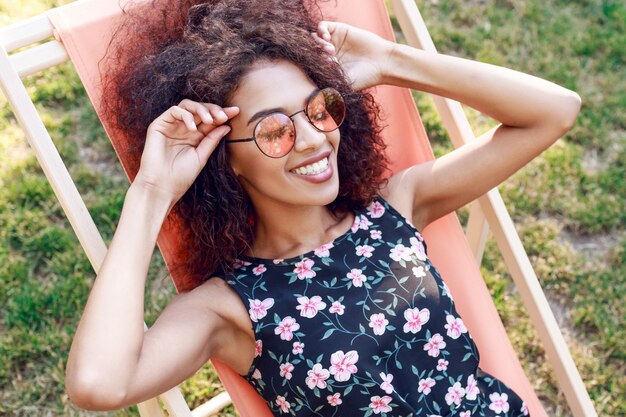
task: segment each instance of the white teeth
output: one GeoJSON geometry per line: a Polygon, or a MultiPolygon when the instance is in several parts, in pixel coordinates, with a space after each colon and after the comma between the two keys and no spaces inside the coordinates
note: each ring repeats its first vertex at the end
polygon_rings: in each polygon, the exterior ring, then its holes
{"type": "Polygon", "coordinates": [[[324,159],[308,165],[292,170],[295,173],[301,175],[316,175],[321,173],[327,170],[328,166],[328,158],[324,158],[324,159]]]}

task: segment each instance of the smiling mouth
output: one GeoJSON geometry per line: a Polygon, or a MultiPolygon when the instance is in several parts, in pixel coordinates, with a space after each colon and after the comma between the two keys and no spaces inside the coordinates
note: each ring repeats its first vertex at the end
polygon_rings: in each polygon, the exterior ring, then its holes
{"type": "Polygon", "coordinates": [[[291,170],[293,173],[301,175],[315,175],[320,174],[326,171],[329,166],[329,162],[328,157],[326,157],[314,163],[301,167],[291,170]]]}

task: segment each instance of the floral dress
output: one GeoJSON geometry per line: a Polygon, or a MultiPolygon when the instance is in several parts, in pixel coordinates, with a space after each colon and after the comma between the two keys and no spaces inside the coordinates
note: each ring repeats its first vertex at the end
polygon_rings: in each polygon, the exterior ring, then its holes
{"type": "Polygon", "coordinates": [[[246,378],[266,401],[275,415],[313,416],[461,416],[527,416],[528,410],[521,398],[503,383],[478,368],[479,356],[476,346],[455,309],[450,291],[428,258],[422,236],[410,223],[381,197],[357,213],[352,227],[347,233],[309,253],[290,259],[261,259],[242,256],[226,279],[248,307],[256,340],[255,357],[246,378]]]}

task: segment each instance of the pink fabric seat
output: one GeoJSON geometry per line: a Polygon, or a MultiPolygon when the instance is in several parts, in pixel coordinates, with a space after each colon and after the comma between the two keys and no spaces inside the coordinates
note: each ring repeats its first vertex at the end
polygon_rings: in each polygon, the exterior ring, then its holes
{"type": "MultiPolygon", "coordinates": [[[[430,256],[453,293],[457,307],[479,348],[481,359],[480,366],[513,388],[526,402],[533,417],[547,416],[524,373],[508,338],[455,214],[451,214],[434,223],[424,230],[430,256]]],[[[120,15],[118,0],[83,0],[48,13],[59,39],[65,46],[96,110],[99,114],[100,78],[98,63],[104,55],[115,19],[120,15]]],[[[425,131],[410,93],[407,89],[388,86],[376,87],[375,95],[385,112],[385,120],[388,125],[384,132],[394,172],[419,162],[432,159],[433,155],[425,131]]],[[[339,0],[335,2],[325,2],[322,6],[327,20],[339,20],[374,32],[388,39],[393,39],[393,33],[384,0],[359,1],[359,7],[354,7],[354,1],[339,0]]],[[[264,402],[247,382],[224,364],[212,361],[239,412],[244,417],[272,416],[264,402]]],[[[179,219],[170,215],[159,236],[158,245],[168,266],[185,254],[179,252],[179,219]]],[[[109,122],[100,118],[129,178],[135,177],[139,155],[129,156],[127,150],[128,137],[111,129],[109,122]]],[[[180,288],[176,274],[173,281],[180,288]]]]}

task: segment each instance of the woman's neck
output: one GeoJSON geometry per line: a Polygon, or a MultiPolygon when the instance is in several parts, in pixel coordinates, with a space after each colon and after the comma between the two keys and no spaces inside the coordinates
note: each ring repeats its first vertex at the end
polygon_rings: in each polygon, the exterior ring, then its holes
{"type": "Polygon", "coordinates": [[[268,259],[283,259],[293,257],[310,251],[324,244],[332,241],[346,232],[351,226],[355,216],[349,212],[334,214],[327,206],[297,206],[274,203],[267,203],[261,208],[255,208],[257,214],[255,220],[255,241],[248,255],[254,257],[268,259]]]}

